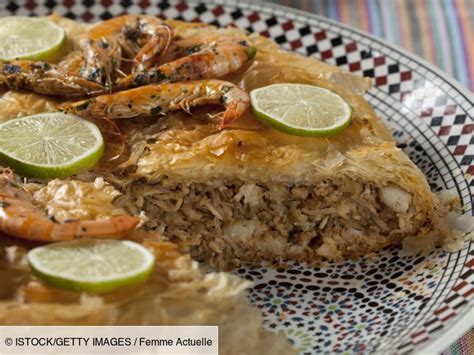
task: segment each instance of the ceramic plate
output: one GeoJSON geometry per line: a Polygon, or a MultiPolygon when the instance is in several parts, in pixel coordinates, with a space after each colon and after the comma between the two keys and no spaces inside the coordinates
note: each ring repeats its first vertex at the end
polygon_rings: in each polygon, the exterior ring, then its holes
{"type": "MultiPolygon", "coordinates": [[[[142,13],[189,21],[200,21],[221,26],[235,25],[271,38],[284,48],[320,59],[354,73],[372,78],[374,86],[365,96],[380,117],[387,122],[400,146],[425,173],[433,190],[451,189],[459,194],[467,213],[472,214],[474,162],[474,111],[472,94],[437,69],[400,49],[368,35],[315,15],[269,4],[228,1],[185,2],[144,0],[138,1],[86,0],[42,1],[26,0],[0,3],[0,15],[46,15],[52,11],[80,21],[96,21],[125,13],[142,13]]],[[[330,263],[321,268],[310,268],[297,264],[287,270],[259,269],[255,270],[239,269],[238,274],[253,281],[255,285],[250,293],[251,300],[263,313],[266,327],[274,332],[283,331],[302,353],[314,354],[324,352],[366,353],[383,352],[442,351],[469,327],[474,315],[467,313],[474,305],[474,245],[470,241],[457,253],[435,252],[428,256],[402,256],[397,248],[377,253],[374,260],[359,259],[339,265],[330,263]]]]}

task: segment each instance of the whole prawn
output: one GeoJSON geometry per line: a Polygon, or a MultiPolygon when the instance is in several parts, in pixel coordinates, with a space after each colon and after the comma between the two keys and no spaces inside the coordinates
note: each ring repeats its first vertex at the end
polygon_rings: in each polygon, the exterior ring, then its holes
{"type": "Polygon", "coordinates": [[[221,122],[221,128],[241,116],[248,107],[249,103],[249,97],[247,93],[232,83],[219,80],[202,80],[176,83],[169,83],[157,85],[148,85],[111,94],[100,96],[66,105],[61,108],[67,113],[70,112],[86,118],[97,118],[106,117],[110,119],[118,119],[135,118],[145,116],[164,115],[170,112],[182,109],[188,112],[191,107],[206,104],[222,104],[225,108],[221,122]]]}
{"type": "Polygon", "coordinates": [[[58,66],[44,62],[40,62],[24,60],[17,60],[15,61],[8,61],[0,62],[0,88],[15,89],[25,89],[40,94],[66,98],[78,98],[97,95],[105,92],[102,85],[95,83],[76,75],[67,72],[58,66]]]}
{"type": "Polygon", "coordinates": [[[12,171],[4,167],[0,167],[0,231],[8,235],[23,239],[42,242],[50,242],[68,240],[79,238],[123,238],[131,234],[139,222],[139,218],[127,215],[115,216],[109,219],[99,220],[68,220],[61,222],[54,219],[54,217],[49,217],[33,204],[28,192],[16,181],[15,176],[12,171]]]}
{"type": "Polygon", "coordinates": [[[226,36],[218,40],[209,43],[189,45],[189,40],[186,46],[174,46],[172,52],[168,55],[167,59],[178,57],[185,51],[190,54],[160,65],[154,68],[131,74],[118,81],[115,90],[122,90],[133,87],[141,86],[154,83],[177,82],[201,79],[216,79],[238,70],[250,61],[256,55],[256,48],[252,46],[246,41],[235,37],[226,36]]]}
{"type": "MultiPolygon", "coordinates": [[[[58,66],[42,62],[20,61],[0,63],[0,86],[12,89],[25,89],[41,94],[67,98],[93,97],[112,91],[119,91],[150,84],[173,83],[204,79],[217,79],[238,70],[250,61],[255,55],[256,49],[245,40],[235,36],[216,34],[205,38],[193,37],[175,40],[172,44],[172,29],[159,19],[153,17],[127,15],[103,22],[91,30],[83,40],[85,63],[77,76],[58,66]],[[126,76],[119,67],[123,52],[133,57],[132,73],[126,76]],[[117,81],[116,73],[125,77],[117,81]]],[[[239,115],[232,115],[225,113],[223,122],[228,122],[239,115]]],[[[240,102],[248,102],[239,92],[240,102]]],[[[238,93],[235,89],[230,93],[238,93]]],[[[223,99],[230,96],[224,94],[223,99]]],[[[205,93],[199,95],[204,98],[205,93]]]]}
{"type": "Polygon", "coordinates": [[[91,81],[105,85],[108,89],[112,88],[124,54],[133,59],[133,72],[141,71],[152,67],[157,62],[158,58],[166,52],[172,39],[173,33],[171,28],[160,19],[155,17],[142,15],[123,15],[103,22],[92,28],[81,41],[84,48],[85,63],[80,72],[81,76],[91,81]]]}

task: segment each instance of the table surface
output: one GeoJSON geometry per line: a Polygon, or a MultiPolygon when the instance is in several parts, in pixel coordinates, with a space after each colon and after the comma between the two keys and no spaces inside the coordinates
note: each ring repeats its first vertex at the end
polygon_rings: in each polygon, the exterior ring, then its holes
{"type": "Polygon", "coordinates": [[[303,10],[333,19],[372,34],[418,55],[443,70],[450,76],[455,78],[464,86],[474,91],[474,0],[270,0],[271,2],[303,10]]]}

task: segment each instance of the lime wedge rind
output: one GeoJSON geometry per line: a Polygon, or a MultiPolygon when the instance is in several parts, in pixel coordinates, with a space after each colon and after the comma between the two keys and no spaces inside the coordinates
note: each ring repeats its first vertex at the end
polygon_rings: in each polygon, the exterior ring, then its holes
{"type": "Polygon", "coordinates": [[[127,286],[131,286],[143,283],[149,278],[153,270],[152,268],[138,275],[128,277],[128,278],[117,279],[106,281],[97,282],[89,281],[78,281],[67,279],[68,278],[53,277],[47,274],[32,268],[32,273],[39,279],[52,286],[77,292],[98,293],[104,293],[111,292],[119,288],[127,286]]]}
{"type": "MultiPolygon", "coordinates": [[[[140,244],[129,241],[105,240],[76,240],[53,244],[33,249],[27,254],[27,259],[34,275],[49,285],[60,288],[78,292],[101,293],[110,292],[119,288],[129,286],[136,285],[145,282],[151,275],[155,262],[155,258],[153,254],[140,244]],[[116,246],[118,242],[131,253],[137,253],[144,258],[141,267],[115,274],[105,275],[98,275],[95,277],[83,277],[75,275],[71,272],[52,270],[42,259],[49,256],[47,248],[70,248],[70,251],[74,252],[74,248],[83,247],[84,243],[88,243],[93,247],[96,243],[112,243],[116,246]]],[[[83,263],[89,263],[94,258],[94,254],[84,255],[83,263]]],[[[98,262],[96,266],[98,270],[104,270],[104,266],[98,262]]],[[[117,262],[126,265],[127,261],[118,258],[117,262]]],[[[81,265],[73,265],[76,269],[80,272],[81,265]]],[[[69,265],[67,270],[71,271],[71,265],[69,265]]],[[[101,255],[96,255],[99,259],[101,255]]]]}
{"type": "Polygon", "coordinates": [[[0,23],[0,60],[15,60],[19,59],[38,60],[45,60],[50,58],[60,51],[66,41],[66,35],[65,30],[54,22],[44,19],[19,16],[4,17],[0,23]],[[28,47],[36,47],[30,50],[28,47]]]}
{"type": "Polygon", "coordinates": [[[334,136],[340,133],[350,126],[351,121],[347,121],[342,125],[330,127],[322,129],[303,129],[298,127],[287,125],[271,117],[267,116],[264,120],[266,124],[277,130],[281,132],[299,136],[316,137],[334,136]]]}
{"type": "Polygon", "coordinates": [[[47,274],[51,277],[62,278],[66,278],[71,281],[78,282],[106,282],[115,281],[118,279],[128,278],[136,275],[136,273],[143,272],[149,269],[149,266],[154,263],[154,256],[146,248],[139,244],[131,241],[106,240],[78,240],[62,242],[36,248],[28,253],[28,260],[35,265],[35,270],[44,274],[47,274]],[[54,272],[49,269],[45,268],[39,257],[45,250],[53,248],[72,248],[85,247],[89,246],[93,248],[97,244],[102,244],[105,243],[110,243],[112,247],[119,243],[131,251],[138,251],[144,258],[146,262],[139,270],[130,270],[126,272],[122,272],[120,276],[114,275],[107,276],[97,275],[95,279],[78,275],[73,275],[69,274],[63,270],[54,272]]]}
{"type": "MultiPolygon", "coordinates": [[[[82,160],[72,164],[64,165],[60,167],[47,167],[47,171],[43,165],[19,163],[20,162],[0,152],[0,162],[4,165],[10,167],[18,174],[25,177],[42,179],[57,178],[65,178],[76,174],[81,171],[84,171],[91,168],[96,165],[99,160],[93,157],[88,157],[82,160]]],[[[104,147],[98,152],[102,155],[104,151],[104,147]]]]}
{"type": "Polygon", "coordinates": [[[0,163],[10,167],[17,173],[26,177],[43,178],[56,178],[67,177],[95,166],[103,155],[105,147],[103,139],[99,129],[91,122],[76,116],[59,112],[49,112],[10,120],[0,125],[0,163]],[[77,124],[76,134],[64,134],[64,131],[77,124]],[[67,152],[66,158],[63,154],[53,154],[54,150],[67,152]],[[48,149],[53,151],[48,154],[45,141],[52,142],[48,149]],[[27,137],[32,145],[25,144],[23,137],[27,137]],[[43,137],[42,135],[50,135],[53,137],[43,137]],[[53,160],[61,158],[59,162],[53,160]]]}
{"type": "Polygon", "coordinates": [[[338,94],[328,89],[312,85],[302,84],[275,84],[253,90],[250,92],[252,110],[259,119],[268,125],[284,133],[301,136],[314,136],[318,137],[330,136],[338,134],[347,128],[351,123],[353,111],[352,107],[338,94]],[[304,125],[295,125],[293,121],[304,120],[304,125]],[[303,111],[304,115],[298,116],[298,111],[303,111]]]}

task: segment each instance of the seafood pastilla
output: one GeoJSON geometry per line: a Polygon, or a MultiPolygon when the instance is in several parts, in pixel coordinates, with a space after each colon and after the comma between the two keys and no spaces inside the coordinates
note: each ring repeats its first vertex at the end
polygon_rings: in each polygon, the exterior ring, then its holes
{"type": "MultiPolygon", "coordinates": [[[[124,195],[118,201],[131,218],[113,216],[110,222],[110,237],[123,238],[139,223],[135,216],[144,215],[140,228],[162,233],[166,239],[175,241],[199,259],[208,261],[219,267],[238,264],[242,261],[295,259],[313,262],[325,258],[337,260],[360,255],[394,244],[419,244],[423,247],[432,247],[458,234],[444,225],[443,219],[453,204],[445,205],[431,192],[423,174],[394,143],[387,129],[359,94],[367,86],[364,80],[312,59],[285,52],[267,39],[235,28],[219,29],[210,26],[126,15],[96,25],[73,36],[71,50],[56,64],[19,61],[4,63],[1,79],[4,86],[29,90],[42,95],[45,105],[95,121],[105,119],[118,122],[127,146],[127,155],[113,166],[100,164],[88,175],[104,178],[124,195]],[[249,91],[278,82],[288,82],[316,85],[339,94],[352,108],[352,121],[349,127],[333,137],[298,137],[280,133],[260,123],[249,109],[249,91]],[[51,101],[44,95],[65,96],[62,84],[81,81],[72,97],[83,96],[83,100],[72,102],[51,101]],[[216,112],[209,104],[224,106],[224,112],[216,112]],[[32,71],[26,82],[16,78],[32,71]],[[48,80],[48,73],[54,73],[58,80],[48,80]]],[[[4,209],[3,230],[18,237],[42,240],[39,233],[20,234],[25,229],[18,215],[12,223],[11,207],[4,209]]],[[[78,222],[72,219],[68,238],[90,236],[80,231],[80,226],[91,221],[78,222]]],[[[48,218],[30,205],[29,210],[39,218],[48,218]]],[[[33,94],[17,93],[17,101],[21,102],[33,94]]],[[[67,228],[53,223],[45,225],[49,228],[67,228]]],[[[47,203],[55,204],[54,197],[47,203]]]]}
{"type": "MultiPolygon", "coordinates": [[[[24,297],[10,299],[7,307],[0,302],[0,323],[47,324],[219,324],[223,329],[219,343],[222,353],[290,353],[289,345],[262,331],[259,318],[244,297],[245,282],[226,273],[203,274],[191,257],[223,270],[247,262],[257,263],[295,260],[316,263],[324,259],[341,260],[367,254],[391,245],[402,245],[412,250],[426,249],[461,238],[462,233],[448,227],[444,219],[456,209],[456,198],[445,195],[441,199],[432,193],[424,175],[396,145],[387,129],[361,95],[370,86],[367,81],[316,60],[284,51],[268,39],[237,28],[218,29],[212,26],[156,19],[145,16],[125,16],[101,23],[93,27],[53,16],[53,20],[67,29],[69,41],[66,53],[54,63],[15,61],[3,63],[0,72],[0,86],[8,90],[0,98],[1,120],[48,111],[61,111],[95,121],[103,119],[112,120],[119,127],[127,147],[126,154],[113,162],[102,161],[93,169],[63,180],[22,182],[4,168],[2,182],[1,230],[16,237],[44,242],[60,238],[56,232],[70,223],[74,226],[62,238],[98,238],[104,229],[110,238],[124,238],[139,241],[154,251],[158,263],[151,279],[135,292],[115,293],[92,305],[81,301],[76,293],[69,294],[27,278],[13,282],[12,288],[24,297]],[[292,83],[316,85],[335,93],[350,105],[352,117],[347,128],[330,137],[300,137],[282,133],[262,124],[248,108],[250,91],[276,83],[292,83]],[[52,231],[47,238],[34,231],[25,218],[41,220],[52,231]],[[78,319],[56,317],[49,309],[66,312],[74,306],[78,319]],[[80,230],[85,224],[90,234],[80,230]]],[[[12,256],[9,267],[17,267],[12,256]]]]}

